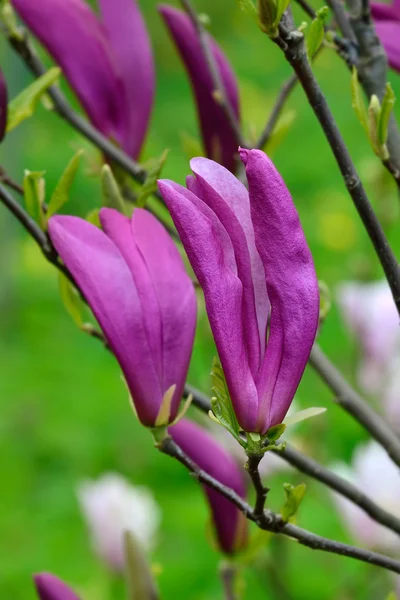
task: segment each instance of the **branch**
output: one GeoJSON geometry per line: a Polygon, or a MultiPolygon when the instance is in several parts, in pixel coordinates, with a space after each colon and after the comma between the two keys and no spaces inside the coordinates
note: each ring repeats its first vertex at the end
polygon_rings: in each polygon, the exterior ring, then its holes
{"type": "Polygon", "coordinates": [[[214,99],[224,112],[236,139],[237,145],[243,147],[247,147],[247,144],[243,137],[240,125],[227,95],[224,84],[221,77],[220,72],[212,51],[209,41],[209,35],[194,8],[190,0],[181,0],[182,4],[189,16],[195,28],[197,34],[204,58],[208,66],[212,79],[214,90],[214,99]]]}
{"type": "Polygon", "coordinates": [[[385,449],[392,460],[400,467],[400,439],[385,420],[370,407],[362,398],[350,385],[335,366],[329,360],[316,343],[311,353],[309,363],[326,383],[336,396],[336,402],[341,406],[359,422],[385,449]]]}
{"type": "Polygon", "coordinates": [[[234,504],[249,520],[253,521],[262,529],[277,534],[281,534],[296,540],[302,545],[326,552],[350,557],[366,563],[372,564],[400,574],[400,563],[389,557],[323,537],[298,527],[289,523],[285,523],[280,515],[269,511],[264,511],[262,515],[257,516],[251,507],[237,494],[231,489],[223,485],[198,467],[177,445],[170,437],[167,437],[157,445],[160,451],[178,460],[195,476],[198,481],[207,485],[220,493],[234,504]]]}
{"type": "Polygon", "coordinates": [[[254,514],[256,518],[260,518],[263,514],[266,500],[269,489],[270,488],[264,487],[258,468],[260,462],[264,455],[257,456],[249,455],[247,462],[245,466],[251,478],[254,488],[256,492],[256,501],[254,509],[254,514]]]}
{"type": "Polygon", "coordinates": [[[23,187],[17,182],[12,179],[7,172],[4,167],[0,166],[0,182],[4,183],[4,184],[20,194],[24,193],[23,187]]]}
{"type": "Polygon", "coordinates": [[[237,597],[235,593],[235,579],[237,572],[237,567],[230,562],[223,562],[220,566],[219,571],[224,590],[224,594],[225,600],[236,600],[237,597]]]}
{"type": "Polygon", "coordinates": [[[304,45],[304,36],[296,30],[288,29],[287,24],[291,26],[291,22],[286,19],[285,24],[280,26],[280,36],[273,40],[282,50],[286,58],[294,70],[313,110],[321,126],[337,162],[347,189],[360,216],[382,266],[389,284],[397,309],[400,315],[400,273],[398,263],[381,226],[376,216],[357,172],[346,145],[334,119],[327,102],[309,64],[304,45]]]}

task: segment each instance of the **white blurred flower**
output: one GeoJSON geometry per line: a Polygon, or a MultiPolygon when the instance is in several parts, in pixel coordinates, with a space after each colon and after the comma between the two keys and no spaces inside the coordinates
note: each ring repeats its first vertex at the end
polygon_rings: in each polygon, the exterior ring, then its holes
{"type": "MultiPolygon", "coordinates": [[[[400,473],[397,466],[391,461],[386,452],[378,443],[372,441],[357,448],[354,454],[351,467],[343,463],[332,466],[332,470],[357,486],[383,508],[400,518],[400,473]]],[[[397,534],[375,522],[362,510],[342,496],[334,493],[334,499],[341,515],[348,529],[357,540],[366,547],[379,549],[386,552],[398,554],[400,550],[400,540],[397,534]]]]}
{"type": "Polygon", "coordinates": [[[96,552],[113,570],[120,571],[124,569],[123,535],[126,530],[131,531],[142,545],[145,550],[150,550],[153,546],[161,518],[160,509],[151,492],[146,487],[133,487],[122,475],[115,473],[106,473],[98,479],[84,481],[78,488],[77,495],[91,535],[93,546],[96,552]]]}
{"type": "Polygon", "coordinates": [[[400,330],[398,314],[388,285],[386,280],[369,283],[347,282],[340,285],[337,292],[339,304],[345,321],[350,330],[356,337],[362,351],[362,355],[358,375],[359,384],[366,392],[375,393],[381,391],[386,384],[393,357],[400,356],[400,330]]]}

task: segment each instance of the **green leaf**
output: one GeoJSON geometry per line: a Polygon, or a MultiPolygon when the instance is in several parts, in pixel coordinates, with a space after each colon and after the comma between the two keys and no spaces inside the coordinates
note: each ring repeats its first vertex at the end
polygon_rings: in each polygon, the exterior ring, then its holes
{"type": "Polygon", "coordinates": [[[26,119],[32,116],[39,101],[51,85],[55,83],[61,74],[61,70],[57,67],[53,67],[31,84],[9,103],[8,108],[7,132],[9,132],[26,119]]]}
{"type": "Polygon", "coordinates": [[[308,31],[306,38],[307,51],[309,59],[311,60],[321,45],[323,41],[325,33],[324,28],[324,22],[326,17],[328,13],[328,7],[324,7],[316,12],[316,18],[312,22],[308,31]]]}
{"type": "Polygon", "coordinates": [[[171,406],[174,395],[176,388],[176,384],[172,384],[164,394],[163,398],[155,423],[155,427],[160,427],[168,425],[170,417],[171,411],[171,406]]]}
{"type": "Polygon", "coordinates": [[[93,209],[93,210],[89,212],[86,216],[86,220],[90,223],[94,225],[99,228],[101,228],[101,224],[99,216],[99,209],[93,209]]]}
{"type": "Polygon", "coordinates": [[[370,102],[368,109],[368,126],[369,138],[373,149],[376,154],[380,157],[380,146],[378,138],[378,129],[381,111],[380,103],[378,98],[374,93],[371,97],[370,102]]]}
{"type": "Polygon", "coordinates": [[[169,151],[167,148],[162,154],[160,158],[154,160],[152,166],[148,169],[147,176],[146,180],[141,188],[141,189],[137,198],[137,205],[140,207],[144,207],[146,203],[147,198],[155,192],[157,191],[157,181],[159,178],[164,165],[168,155],[169,151]]]}
{"type": "Polygon", "coordinates": [[[42,229],[45,229],[45,219],[43,206],[45,201],[45,180],[43,176],[45,173],[44,171],[34,172],[26,170],[24,174],[23,187],[24,193],[24,197],[26,208],[31,217],[38,222],[42,229]]]}
{"type": "Polygon", "coordinates": [[[271,36],[275,36],[277,32],[277,27],[276,27],[279,22],[277,15],[277,3],[273,0],[257,0],[257,7],[259,22],[260,27],[262,31],[271,36]]]}
{"type": "Polygon", "coordinates": [[[320,280],[318,282],[320,297],[319,321],[321,325],[326,319],[330,311],[331,307],[331,294],[328,285],[324,281],[320,280]]]}
{"type": "Polygon", "coordinates": [[[229,394],[224,373],[221,365],[218,359],[214,358],[211,374],[212,382],[212,389],[215,395],[211,399],[211,406],[214,414],[220,423],[238,440],[240,439],[239,431],[239,427],[229,394]]]}
{"type": "Polygon", "coordinates": [[[258,17],[257,10],[252,0],[237,0],[240,9],[246,14],[257,21],[258,23],[258,17]]]}
{"type": "Polygon", "coordinates": [[[109,165],[105,164],[103,167],[101,173],[101,179],[102,195],[103,205],[107,207],[116,209],[123,214],[125,213],[125,203],[120,190],[119,186],[109,165]]]}
{"type": "Polygon", "coordinates": [[[282,486],[284,487],[285,501],[284,505],[280,511],[283,519],[285,522],[289,522],[293,521],[305,494],[306,490],[306,484],[300,484],[294,487],[292,484],[286,483],[282,486]]]}
{"type": "Polygon", "coordinates": [[[270,442],[275,443],[282,435],[286,429],[286,424],[282,423],[274,426],[267,430],[266,437],[270,442]]]}
{"type": "Polygon", "coordinates": [[[286,427],[293,425],[300,422],[320,415],[324,413],[327,409],[323,407],[310,407],[310,408],[302,410],[290,416],[285,419],[285,423],[286,427]]]}
{"type": "Polygon", "coordinates": [[[127,596],[128,600],[157,600],[159,596],[147,558],[139,542],[131,531],[125,531],[124,536],[125,566],[127,586],[127,596]]]}
{"type": "Polygon", "coordinates": [[[274,24],[276,28],[279,24],[284,13],[288,7],[290,2],[290,0],[277,0],[276,12],[276,16],[274,24]]]}
{"type": "Polygon", "coordinates": [[[368,123],[368,115],[361,87],[359,83],[357,71],[355,67],[353,67],[352,75],[351,80],[351,88],[352,106],[354,110],[359,121],[368,135],[369,130],[368,123]]]}
{"type": "Polygon", "coordinates": [[[83,325],[83,318],[84,304],[77,290],[66,276],[61,271],[59,274],[59,289],[61,298],[64,306],[67,312],[71,317],[77,327],[81,329],[83,325]]]}
{"type": "Polygon", "coordinates": [[[46,214],[46,221],[60,209],[68,200],[71,187],[74,181],[83,151],[84,150],[79,150],[69,162],[56,187],[51,197],[46,214]]]}
{"type": "Polygon", "coordinates": [[[383,146],[386,144],[388,132],[388,126],[391,113],[396,100],[394,92],[390,83],[387,82],[384,96],[382,100],[382,104],[378,127],[378,140],[381,146],[383,146]]]}

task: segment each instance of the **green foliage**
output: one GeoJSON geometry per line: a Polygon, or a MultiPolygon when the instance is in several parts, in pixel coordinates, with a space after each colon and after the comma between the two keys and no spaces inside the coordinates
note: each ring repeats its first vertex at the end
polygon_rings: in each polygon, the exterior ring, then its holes
{"type": "Polygon", "coordinates": [[[139,207],[144,207],[149,196],[153,194],[157,189],[157,181],[159,178],[165,163],[169,152],[166,148],[162,154],[159,159],[154,159],[151,164],[147,171],[147,177],[138,195],[136,202],[139,207]]]}
{"type": "Polygon", "coordinates": [[[212,390],[215,394],[211,399],[212,410],[219,423],[227,429],[238,441],[240,440],[239,427],[233,408],[226,382],[225,376],[221,365],[218,359],[215,356],[213,363],[211,374],[212,382],[212,390]]]}
{"type": "Polygon", "coordinates": [[[60,209],[68,201],[70,190],[74,181],[80,162],[81,157],[83,153],[83,150],[79,150],[69,162],[58,183],[52,195],[47,208],[46,217],[46,221],[60,209]]]}
{"type": "Polygon", "coordinates": [[[61,272],[59,272],[59,290],[61,299],[65,309],[72,319],[77,327],[81,329],[84,323],[83,317],[84,311],[84,304],[78,292],[69,279],[61,272]]]}
{"type": "Polygon", "coordinates": [[[105,164],[103,167],[101,173],[101,179],[102,195],[103,205],[107,207],[116,209],[123,214],[125,213],[125,203],[123,198],[118,184],[109,165],[105,164]]]}
{"type": "Polygon", "coordinates": [[[324,37],[324,25],[325,19],[329,11],[327,7],[323,7],[316,12],[316,18],[312,22],[308,30],[306,37],[306,43],[309,60],[311,60],[319,49],[323,41],[324,37]]]}
{"type": "Polygon", "coordinates": [[[23,185],[25,205],[28,212],[32,218],[36,220],[39,225],[44,229],[45,225],[44,203],[45,201],[45,180],[43,176],[45,173],[44,171],[34,172],[26,170],[24,176],[23,185]]]}
{"type": "Polygon", "coordinates": [[[289,4],[290,0],[257,0],[257,8],[260,28],[270,37],[276,37],[278,34],[278,26],[283,15],[289,4]]]}
{"type": "Polygon", "coordinates": [[[389,120],[396,100],[394,92],[392,87],[389,81],[386,85],[385,93],[382,102],[380,117],[378,127],[378,141],[381,146],[385,145],[387,140],[389,120]]]}
{"type": "Polygon", "coordinates": [[[300,505],[304,497],[306,490],[306,484],[300,484],[295,486],[286,482],[283,487],[285,496],[285,502],[281,510],[281,514],[284,521],[288,522],[292,522],[295,518],[300,505]]]}
{"type": "Polygon", "coordinates": [[[282,423],[283,424],[279,424],[272,427],[267,431],[266,436],[270,442],[276,442],[283,434],[286,429],[287,425],[282,423]]]}
{"type": "Polygon", "coordinates": [[[61,70],[57,67],[53,67],[26,88],[15,98],[8,105],[7,133],[11,131],[26,119],[32,116],[38,103],[51,85],[55,83],[61,74],[61,70]]]}

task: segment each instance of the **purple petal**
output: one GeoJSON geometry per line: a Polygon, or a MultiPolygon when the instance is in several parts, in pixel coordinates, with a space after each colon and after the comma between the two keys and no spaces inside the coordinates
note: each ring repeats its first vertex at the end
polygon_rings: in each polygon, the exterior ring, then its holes
{"type": "Polygon", "coordinates": [[[266,288],[264,268],[255,245],[254,232],[250,211],[249,195],[244,185],[231,173],[223,167],[210,160],[202,158],[196,158],[191,161],[191,167],[197,178],[188,178],[188,187],[212,209],[229,234],[235,253],[239,276],[243,285],[243,321],[249,359],[250,368],[254,375],[258,372],[265,352],[267,323],[269,311],[269,302],[266,288]]]}
{"type": "Polygon", "coordinates": [[[127,95],[129,113],[126,116],[127,124],[119,135],[124,139],[123,147],[127,153],[135,158],[139,155],[147,131],[153,103],[155,84],[155,77],[151,45],[145,23],[136,0],[98,0],[107,36],[113,51],[127,95]]]}
{"type": "Polygon", "coordinates": [[[400,21],[383,21],[378,20],[375,24],[376,31],[381,40],[388,58],[389,66],[400,73],[400,48],[399,44],[400,32],[400,21]]]}
{"type": "Polygon", "coordinates": [[[256,387],[248,364],[242,316],[243,285],[237,275],[231,242],[227,233],[213,211],[200,199],[191,192],[173,182],[165,180],[159,182],[159,189],[169,209],[195,273],[204,292],[206,307],[222,366],[224,370],[232,400],[238,420],[246,431],[253,431],[257,419],[258,403],[256,387]]]}
{"type": "Polygon", "coordinates": [[[254,226],[256,244],[265,268],[268,293],[271,304],[271,318],[269,335],[264,363],[257,384],[260,398],[259,415],[259,425],[264,432],[269,427],[282,421],[292,401],[307,362],[315,337],[318,325],[319,303],[318,284],[312,257],[303,233],[296,209],[289,192],[272,162],[263,152],[256,150],[241,150],[241,158],[245,165],[249,188],[252,219],[254,226]]]}
{"type": "Polygon", "coordinates": [[[0,143],[3,139],[6,131],[7,121],[7,108],[8,98],[6,82],[3,74],[0,68],[0,143]]]}
{"type": "Polygon", "coordinates": [[[110,51],[104,31],[96,17],[87,5],[80,0],[12,0],[12,4],[24,21],[62,69],[71,86],[74,90],[93,124],[104,134],[115,138],[122,145],[125,141],[121,135],[126,125],[127,103],[122,82],[118,75],[114,59],[110,51]]]}
{"type": "Polygon", "coordinates": [[[80,218],[67,216],[55,216],[49,220],[49,232],[54,245],[88,302],[104,333],[123,371],[132,394],[139,417],[143,424],[150,426],[154,425],[162,401],[163,393],[148,343],[139,295],[132,278],[132,274],[118,248],[101,230],[80,218]]]}
{"type": "MultiPolygon", "coordinates": [[[[183,420],[169,429],[169,433],[186,455],[208,474],[221,483],[233,489],[241,498],[246,498],[246,491],[243,474],[235,460],[226,451],[209,433],[194,423],[187,420],[183,420]]],[[[229,555],[241,549],[246,545],[248,532],[247,523],[242,513],[227,499],[218,492],[203,485],[209,501],[220,549],[229,555]]]]}
{"type": "Polygon", "coordinates": [[[196,322],[196,298],[193,285],[185,270],[182,259],[173,242],[164,228],[150,213],[142,209],[136,209],[133,214],[132,223],[115,210],[109,209],[101,209],[101,220],[107,234],[119,249],[131,271],[134,282],[139,294],[148,342],[160,381],[163,394],[173,385],[177,385],[172,405],[171,418],[175,417],[181,400],[193,344],[196,322]]]}
{"type": "Polygon", "coordinates": [[[400,20],[400,0],[396,0],[391,4],[387,4],[380,2],[374,2],[370,4],[371,12],[372,16],[374,20],[400,20]]]}
{"type": "Polygon", "coordinates": [[[37,592],[40,600],[79,600],[78,596],[62,581],[52,574],[46,573],[42,573],[34,576],[34,580],[37,592]]]}
{"type": "MultiPolygon", "coordinates": [[[[190,19],[185,13],[167,5],[160,5],[159,10],[176,45],[187,70],[196,100],[202,134],[207,156],[215,160],[233,171],[235,167],[235,157],[237,153],[237,142],[233,131],[224,112],[212,96],[214,89],[212,77],[207,63],[203,55],[196,31],[190,19]]],[[[226,94],[238,119],[239,119],[239,99],[236,78],[222,50],[210,36],[210,45],[219,70],[226,94]]]]}

